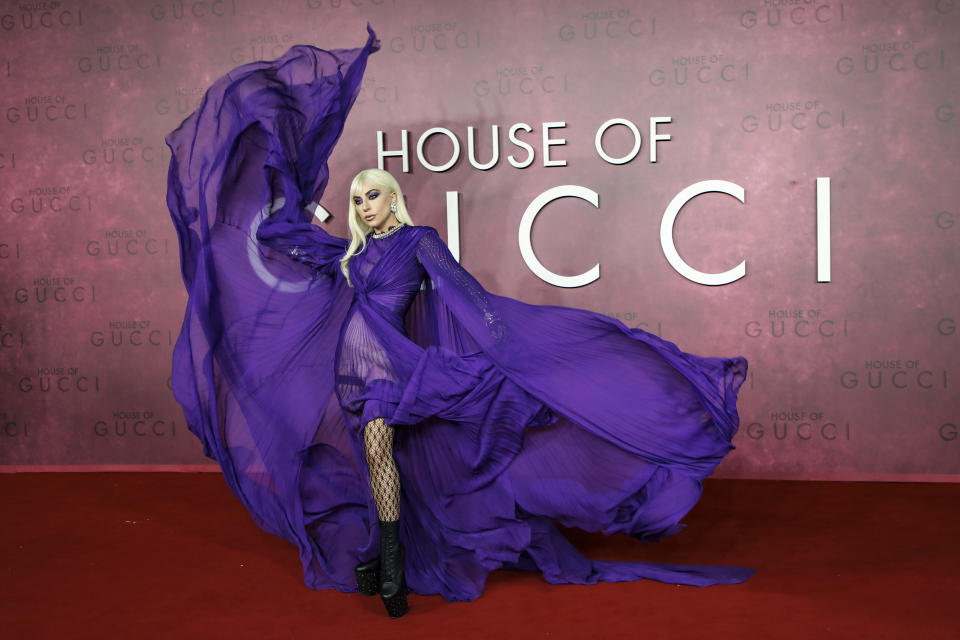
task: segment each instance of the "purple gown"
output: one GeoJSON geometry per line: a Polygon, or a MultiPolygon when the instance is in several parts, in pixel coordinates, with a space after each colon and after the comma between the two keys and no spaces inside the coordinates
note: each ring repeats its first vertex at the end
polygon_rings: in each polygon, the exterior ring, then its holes
{"type": "Polygon", "coordinates": [[[362,49],[329,51],[298,45],[278,60],[240,66],[212,86],[197,110],[166,138],[172,151],[167,200],[180,242],[183,279],[190,297],[173,357],[173,390],[191,429],[260,527],[297,545],[308,587],[356,591],[353,565],[378,553],[377,515],[368,484],[361,426],[377,416],[396,426],[395,454],[402,482],[401,537],[405,545],[407,579],[412,591],[461,601],[479,597],[489,571],[502,568],[538,570],[551,584],[650,579],[678,584],[706,585],[744,581],[752,569],[589,560],[568,542],[554,524],[656,540],[681,530],[680,520],[700,498],[702,483],[729,450],[738,425],[737,394],[747,372],[744,358],[706,358],[684,353],[671,343],[600,314],[569,308],[531,305],[489,293],[456,262],[434,228],[408,225],[385,238],[370,239],[364,252],[351,259],[351,287],[338,268],[347,243],[311,223],[305,206],[319,199],[328,178],[326,163],[357,93],[368,55],[379,48],[373,31],[362,49]]]}

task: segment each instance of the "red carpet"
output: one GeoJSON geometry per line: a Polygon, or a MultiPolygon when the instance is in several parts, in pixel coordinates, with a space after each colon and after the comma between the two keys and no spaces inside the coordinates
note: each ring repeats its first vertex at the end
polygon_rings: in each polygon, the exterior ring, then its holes
{"type": "Polygon", "coordinates": [[[305,588],[295,547],[260,531],[217,474],[171,473],[0,473],[0,572],[0,636],[4,638],[485,638],[639,638],[960,638],[960,484],[843,483],[708,479],[703,499],[685,521],[689,528],[674,537],[648,547],[630,538],[571,532],[574,542],[590,557],[709,564],[735,564],[759,569],[748,583],[705,588],[676,586],[649,581],[591,586],[549,586],[539,575],[504,571],[492,573],[485,594],[475,602],[450,604],[437,597],[411,596],[411,612],[401,620],[388,619],[378,599],[305,588]]]}

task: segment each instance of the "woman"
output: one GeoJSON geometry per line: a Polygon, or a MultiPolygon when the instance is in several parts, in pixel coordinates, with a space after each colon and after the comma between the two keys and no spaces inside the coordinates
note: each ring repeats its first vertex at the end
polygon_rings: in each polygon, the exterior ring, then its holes
{"type": "Polygon", "coordinates": [[[528,304],[489,293],[456,262],[434,229],[412,224],[399,186],[389,174],[375,170],[361,172],[350,187],[350,241],[332,236],[310,222],[304,207],[319,199],[327,180],[326,162],[356,95],[367,57],[378,47],[373,32],[362,50],[329,52],[296,46],[277,61],[246,64],[214,83],[201,105],[167,140],[172,152],[167,201],[180,239],[183,278],[190,297],[174,355],[173,389],[191,428],[223,470],[227,483],[261,527],[298,545],[308,586],[380,594],[391,617],[406,613],[406,589],[459,601],[477,598],[490,571],[499,568],[538,570],[553,584],[650,579],[698,586],[745,581],[749,569],[588,560],[570,545],[553,523],[654,540],[681,530],[680,520],[698,500],[703,482],[730,449],[738,424],[736,398],[747,368],[743,358],[704,358],[684,353],[671,343],[593,312],[528,304]]]}

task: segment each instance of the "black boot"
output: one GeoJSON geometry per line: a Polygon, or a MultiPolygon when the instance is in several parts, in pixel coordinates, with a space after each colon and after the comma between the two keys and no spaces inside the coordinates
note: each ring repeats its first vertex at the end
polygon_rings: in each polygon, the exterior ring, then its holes
{"type": "Polygon", "coordinates": [[[380,558],[377,557],[372,560],[359,564],[355,567],[355,571],[359,593],[366,596],[374,596],[380,594],[380,558]]]}
{"type": "Polygon", "coordinates": [[[404,568],[404,551],[399,536],[399,521],[380,521],[381,578],[380,595],[390,617],[395,618],[403,616],[408,610],[407,593],[404,568]]]}

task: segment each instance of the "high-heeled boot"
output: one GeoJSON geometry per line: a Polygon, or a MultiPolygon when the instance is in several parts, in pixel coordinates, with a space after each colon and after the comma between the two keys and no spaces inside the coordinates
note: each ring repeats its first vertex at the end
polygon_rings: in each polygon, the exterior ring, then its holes
{"type": "Polygon", "coordinates": [[[381,581],[380,578],[380,558],[376,557],[370,561],[356,565],[355,571],[359,593],[366,596],[377,596],[380,592],[381,581]]]}
{"type": "Polygon", "coordinates": [[[395,618],[403,616],[408,610],[407,593],[404,566],[404,550],[399,537],[399,521],[380,521],[380,564],[381,574],[380,595],[390,617],[395,618]]]}

